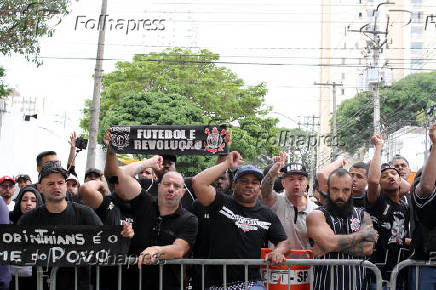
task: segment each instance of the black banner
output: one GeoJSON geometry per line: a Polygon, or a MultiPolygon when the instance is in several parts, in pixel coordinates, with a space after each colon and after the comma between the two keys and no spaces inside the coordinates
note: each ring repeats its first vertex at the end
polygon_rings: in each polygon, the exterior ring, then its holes
{"type": "Polygon", "coordinates": [[[115,126],[111,126],[112,136],[110,144],[112,150],[118,153],[153,154],[163,155],[167,154],[176,155],[212,155],[227,152],[228,148],[224,142],[224,138],[227,132],[226,126],[171,126],[167,125],[133,126],[115,126]]]}
{"type": "Polygon", "coordinates": [[[71,266],[101,264],[111,265],[116,264],[123,263],[123,259],[127,259],[128,241],[120,235],[123,226],[73,226],[69,225],[57,226],[30,226],[8,225],[0,225],[0,264],[43,266],[71,266]]]}

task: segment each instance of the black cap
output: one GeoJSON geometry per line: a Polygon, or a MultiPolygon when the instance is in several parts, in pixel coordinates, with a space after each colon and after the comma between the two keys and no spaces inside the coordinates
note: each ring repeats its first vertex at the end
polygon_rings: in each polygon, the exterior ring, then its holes
{"type": "Polygon", "coordinates": [[[162,155],[163,161],[177,162],[177,157],[174,155],[162,155]]]}
{"type": "Polygon", "coordinates": [[[41,171],[39,174],[38,183],[41,183],[42,179],[53,173],[60,173],[64,178],[66,180],[68,176],[67,170],[61,167],[58,161],[49,161],[45,163],[44,163],[42,167],[41,171]]]}
{"type": "Polygon", "coordinates": [[[399,173],[398,169],[393,166],[392,164],[388,163],[383,163],[381,166],[381,172],[385,171],[386,170],[391,169],[395,170],[399,175],[399,173]]]}
{"type": "Polygon", "coordinates": [[[26,180],[31,181],[31,179],[29,175],[25,174],[19,174],[15,177],[15,181],[17,182],[21,179],[22,179],[26,180]]]}
{"type": "Polygon", "coordinates": [[[87,168],[85,175],[85,179],[91,174],[93,173],[99,176],[100,178],[101,174],[101,171],[99,169],[95,168],[89,168],[88,170],[87,168]]]}
{"type": "Polygon", "coordinates": [[[306,168],[303,164],[299,163],[291,162],[283,167],[280,171],[285,175],[288,174],[300,174],[305,176],[308,177],[308,173],[306,168]]]}

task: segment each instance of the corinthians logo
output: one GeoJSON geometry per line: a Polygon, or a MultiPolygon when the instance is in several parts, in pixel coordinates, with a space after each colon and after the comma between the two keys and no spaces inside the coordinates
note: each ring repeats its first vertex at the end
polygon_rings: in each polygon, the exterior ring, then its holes
{"type": "Polygon", "coordinates": [[[122,149],[129,147],[129,143],[130,127],[112,127],[112,134],[111,145],[119,150],[124,150],[122,149]]]}
{"type": "Polygon", "coordinates": [[[209,129],[210,128],[206,128],[204,132],[208,135],[206,140],[206,144],[205,148],[206,150],[215,154],[217,152],[222,151],[225,146],[225,144],[222,136],[226,134],[227,132],[224,128],[220,131],[215,127],[214,126],[211,133],[209,129]]]}

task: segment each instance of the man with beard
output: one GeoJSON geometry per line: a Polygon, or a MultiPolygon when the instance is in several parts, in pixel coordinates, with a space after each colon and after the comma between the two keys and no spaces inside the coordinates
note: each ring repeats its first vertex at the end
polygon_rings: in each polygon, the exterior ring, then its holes
{"type": "MultiPolygon", "coordinates": [[[[370,217],[362,208],[353,207],[351,198],[352,176],[344,169],[340,168],[335,170],[329,175],[327,183],[328,187],[328,192],[327,203],[325,207],[321,207],[309,214],[307,220],[308,235],[314,243],[313,250],[314,255],[319,259],[361,259],[372,254],[374,245],[377,240],[377,232],[373,229],[370,217]]],[[[314,269],[314,289],[330,289],[331,285],[336,289],[366,289],[367,284],[365,280],[366,272],[363,267],[355,267],[355,275],[353,275],[353,271],[351,266],[340,266],[335,269],[334,281],[329,280],[331,279],[330,271],[332,270],[330,266],[316,266],[314,269]]]]}
{"type": "MultiPolygon", "coordinates": [[[[67,188],[66,182],[67,176],[67,170],[61,167],[57,161],[49,161],[44,163],[41,167],[38,185],[37,183],[38,191],[45,197],[45,205],[35,208],[21,216],[17,223],[20,225],[91,225],[98,226],[103,224],[94,211],[88,207],[74,202],[67,202],[66,198],[67,188]]],[[[74,289],[75,281],[75,272],[73,267],[63,267],[58,270],[56,288],[69,289],[74,289]]],[[[87,267],[79,267],[77,273],[77,289],[89,289],[89,273],[87,267]]]]}
{"type": "MultiPolygon", "coordinates": [[[[351,175],[353,180],[352,191],[352,202],[355,207],[365,207],[366,198],[365,200],[367,183],[368,177],[369,165],[363,162],[358,162],[353,164],[349,171],[351,175]]],[[[335,169],[344,167],[347,162],[341,157],[335,161],[331,163],[317,173],[319,183],[322,190],[326,190],[327,186],[326,182],[328,177],[330,173],[334,171],[335,169]]]]}
{"type": "MultiPolygon", "coordinates": [[[[366,209],[371,216],[374,223],[374,228],[378,231],[380,238],[376,245],[376,250],[370,260],[378,266],[382,273],[383,280],[389,280],[393,267],[402,260],[406,258],[406,252],[411,240],[407,238],[409,218],[409,211],[407,206],[400,201],[400,186],[408,186],[407,182],[401,178],[398,171],[395,167],[388,163],[381,164],[381,152],[384,143],[381,134],[377,134],[371,138],[372,145],[375,145],[375,151],[370,166],[368,180],[367,205],[366,209]]],[[[404,283],[402,278],[397,285],[404,283]]]]}
{"type": "Polygon", "coordinates": [[[262,181],[262,202],[276,213],[280,220],[284,228],[289,240],[291,249],[311,249],[307,234],[306,218],[308,214],[318,207],[317,205],[307,197],[308,183],[308,174],[306,168],[301,164],[292,162],[283,167],[287,155],[282,151],[280,155],[273,158],[275,162],[262,181]],[[278,178],[279,172],[283,174],[281,180],[285,192],[279,194],[273,190],[274,181],[278,178]]]}
{"type": "MultiPolygon", "coordinates": [[[[242,163],[242,158],[238,152],[234,151],[227,156],[225,161],[203,171],[193,178],[193,187],[200,203],[209,209],[209,223],[212,230],[208,232],[209,247],[207,257],[211,259],[260,259],[262,246],[269,241],[273,242],[276,246],[265,258],[275,264],[283,263],[289,250],[289,244],[286,239],[286,235],[278,218],[270,209],[264,206],[257,200],[260,190],[263,175],[260,170],[251,165],[239,167],[234,176],[232,186],[234,196],[229,196],[216,191],[212,183],[228,169],[236,168],[242,163]]],[[[227,289],[244,289],[244,280],[247,280],[249,289],[264,289],[258,266],[249,266],[247,279],[244,273],[244,266],[227,266],[227,289]]],[[[223,266],[209,266],[207,270],[206,281],[212,289],[223,289],[223,266]]]]}

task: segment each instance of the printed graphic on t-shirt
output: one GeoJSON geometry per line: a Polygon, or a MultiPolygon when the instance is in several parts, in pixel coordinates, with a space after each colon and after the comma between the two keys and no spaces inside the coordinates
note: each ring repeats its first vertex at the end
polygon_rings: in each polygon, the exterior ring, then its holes
{"type": "Polygon", "coordinates": [[[360,227],[360,219],[356,218],[351,218],[350,221],[350,227],[353,232],[359,231],[360,227]]]}
{"type": "Polygon", "coordinates": [[[258,220],[259,219],[246,218],[234,213],[228,208],[224,206],[221,208],[220,213],[227,217],[229,219],[234,221],[236,226],[245,232],[254,230],[255,231],[259,230],[259,228],[261,228],[265,230],[268,230],[271,225],[271,223],[258,220]]]}
{"type": "Polygon", "coordinates": [[[404,218],[400,218],[394,214],[394,219],[392,225],[391,236],[389,239],[388,243],[396,243],[402,245],[403,243],[403,239],[405,236],[405,231],[404,218]]]}

